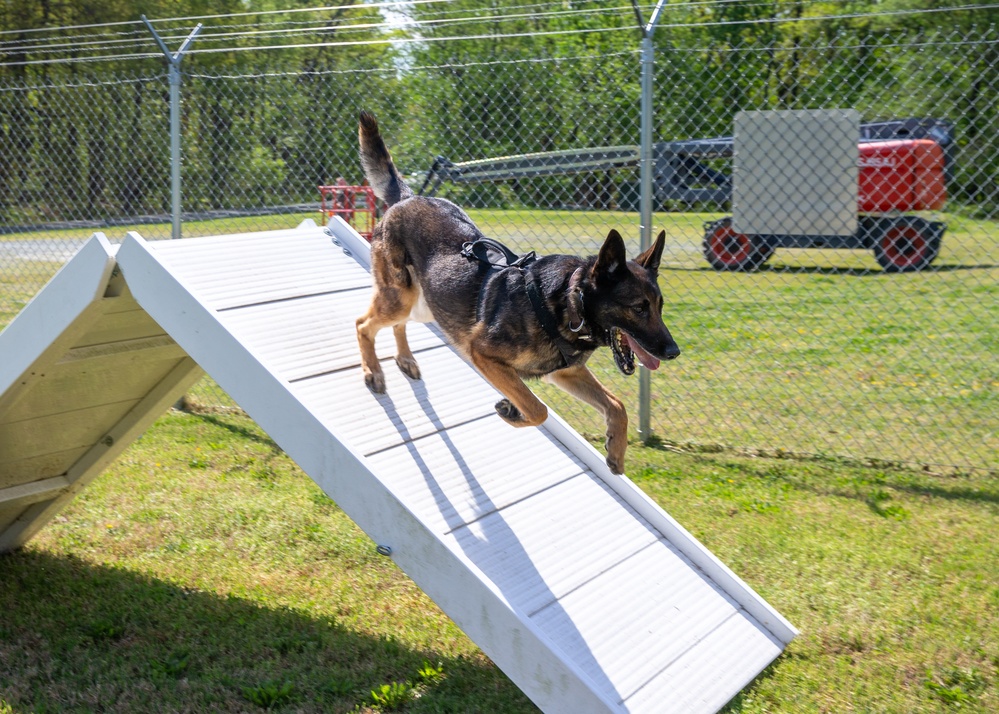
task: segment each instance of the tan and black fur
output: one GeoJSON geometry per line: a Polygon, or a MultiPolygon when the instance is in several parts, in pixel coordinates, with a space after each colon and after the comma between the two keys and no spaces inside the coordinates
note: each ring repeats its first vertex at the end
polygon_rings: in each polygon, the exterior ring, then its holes
{"type": "Polygon", "coordinates": [[[661,317],[663,301],[656,279],[665,237],[661,232],[653,246],[632,261],[627,260],[623,238],[611,229],[597,256],[585,258],[568,255],[542,256],[526,269],[532,276],[514,268],[491,273],[482,264],[461,255],[462,244],[485,237],[460,207],[445,199],[414,196],[392,162],[373,115],[360,114],[359,133],[361,162],[370,185],[389,208],[375,229],[370,247],[374,290],[370,309],[356,321],[365,382],[376,394],[385,392],[385,378],[375,352],[375,336],[382,328],[392,327],[397,342],[397,366],[412,379],[420,379],[420,370],[406,339],[406,321],[436,321],[449,340],[505,398],[496,403],[497,414],[513,426],[538,426],[547,419],[547,409],[524,383],[527,378],[544,378],[598,409],[606,420],[607,465],[616,473],[623,473],[627,434],[627,413],[621,402],[596,379],[585,363],[598,346],[611,346],[618,366],[626,375],[634,371],[635,352],[646,366],[655,369],[660,359],[673,359],[680,353],[661,317]],[[560,341],[544,329],[526,292],[526,279],[534,280],[556,326],[560,341]]]}

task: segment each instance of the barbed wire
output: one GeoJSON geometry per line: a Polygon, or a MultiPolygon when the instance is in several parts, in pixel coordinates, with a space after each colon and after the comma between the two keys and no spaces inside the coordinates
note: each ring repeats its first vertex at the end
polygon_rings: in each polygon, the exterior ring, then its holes
{"type": "MultiPolygon", "coordinates": [[[[605,53],[597,53],[581,55],[491,60],[459,62],[446,62],[429,65],[421,65],[407,66],[407,71],[430,71],[442,69],[461,69],[481,67],[550,63],[566,63],[584,60],[603,60],[629,56],[636,57],[640,55],[640,50],[636,49],[605,53]]],[[[369,74],[379,74],[394,75],[398,69],[394,67],[377,67],[379,68],[306,70],[298,69],[276,72],[268,72],[229,74],[196,72],[186,72],[185,76],[195,79],[210,80],[240,80],[291,77],[369,74]]]]}
{"type": "MultiPolygon", "coordinates": [[[[486,39],[494,41],[519,38],[629,31],[634,31],[635,27],[630,25],[621,27],[577,28],[561,30],[537,30],[529,32],[495,32],[433,37],[390,37],[322,42],[235,46],[216,48],[195,47],[188,50],[188,54],[213,54],[227,52],[294,50],[336,47],[386,46],[399,46],[413,43],[482,40],[486,39]]],[[[896,17],[935,13],[956,12],[993,9],[999,7],[999,3],[991,3],[933,8],[910,9],[828,15],[760,18],[672,23],[660,24],[659,28],[682,29],[725,26],[766,25],[863,18],[896,17]]],[[[65,63],[139,60],[161,57],[157,48],[146,52],[123,53],[0,62],[0,67],[65,63]]],[[[571,10],[548,13],[518,13],[490,18],[476,17],[451,18],[456,22],[499,22],[517,19],[539,19],[576,12],[571,10]]],[[[313,28],[310,32],[326,32],[357,28],[373,31],[390,27],[396,31],[403,27],[386,23],[366,23],[338,28],[313,28]]],[[[219,39],[203,38],[213,43],[248,35],[263,36],[268,31],[254,31],[250,33],[215,33],[219,39]]],[[[403,5],[409,6],[415,3],[376,3],[363,6],[354,5],[338,6],[334,9],[403,5]]],[[[29,54],[63,53],[66,47],[50,47],[32,50],[29,54]]],[[[134,45],[137,39],[108,41],[134,45]]],[[[708,4],[699,1],[671,7],[680,7],[708,4]]],[[[277,36],[293,36],[292,30],[278,31],[277,36]]],[[[3,48],[0,52],[7,54],[20,53],[10,48],[3,48]]],[[[584,12],[608,12],[610,8],[599,8],[584,12]]],[[[217,17],[238,16],[254,13],[236,13],[217,17]]],[[[420,3],[436,2],[439,0],[414,0],[420,3]]],[[[151,45],[151,41],[144,41],[141,46],[151,45]]],[[[107,23],[107,27],[120,23],[107,23]]],[[[293,34],[304,34],[303,30],[293,34]]]]}
{"type": "MultiPolygon", "coordinates": [[[[294,13],[353,10],[366,10],[394,7],[402,8],[395,13],[406,18],[405,24],[388,21],[358,25],[361,29],[395,29],[402,25],[430,25],[457,22],[505,21],[512,19],[527,19],[534,20],[565,16],[585,16],[617,12],[632,13],[633,5],[596,6],[577,9],[564,9],[545,12],[519,12],[502,14],[496,11],[510,9],[521,11],[548,8],[566,8],[563,1],[525,4],[501,8],[484,8],[478,11],[487,14],[467,15],[470,9],[431,11],[422,19],[412,19],[401,10],[415,8],[431,2],[441,2],[445,0],[416,0],[412,2],[392,2],[365,4],[353,4],[242,13],[235,13],[160,19],[154,21],[158,24],[199,19],[204,21],[241,16],[255,17],[294,13]],[[464,14],[464,17],[449,19],[445,16],[464,14]]],[[[143,26],[135,30],[67,35],[49,39],[29,40],[0,40],[0,51],[15,52],[34,51],[39,52],[71,46],[70,41],[81,40],[85,42],[74,42],[72,46],[111,46],[115,43],[127,44],[134,39],[144,39],[149,35],[143,26]]],[[[243,30],[245,35],[275,33],[283,26],[312,26],[311,31],[321,32],[329,28],[315,26],[315,21],[271,20],[262,24],[258,21],[235,24],[211,24],[212,28],[218,30],[243,30]],[[262,27],[273,28],[248,31],[245,27],[262,27]]],[[[98,29],[128,25],[141,25],[138,20],[106,23],[0,31],[0,35],[61,31],[88,28],[98,29]]],[[[746,3],[742,0],[695,0],[671,5],[671,11],[703,6],[714,7],[738,3],[740,8],[775,7],[773,2],[746,3]]],[[[807,5],[838,3],[848,3],[853,0],[807,0],[807,5]]],[[[167,40],[183,40],[189,28],[168,28],[167,32],[184,32],[184,36],[163,38],[167,40]]],[[[201,34],[200,40],[213,35],[201,34]]],[[[235,33],[220,36],[241,36],[235,33]]],[[[340,31],[352,28],[347,26],[340,31]]]]}
{"type": "Polygon", "coordinates": [[[4,83],[0,83],[0,94],[11,92],[28,92],[43,89],[68,89],[91,88],[160,82],[168,81],[168,75],[162,72],[157,73],[133,77],[125,77],[117,76],[107,79],[85,79],[75,78],[71,81],[61,77],[59,81],[32,82],[19,85],[4,83]]]}
{"type": "MultiPolygon", "coordinates": [[[[918,42],[908,37],[901,40],[894,36],[872,35],[862,42],[836,43],[832,40],[817,41],[814,43],[775,47],[747,46],[711,47],[715,51],[736,54],[764,54],[792,50],[840,50],[911,48],[927,48],[973,46],[990,46],[999,43],[999,34],[993,26],[983,31],[994,34],[992,38],[984,37],[973,40],[956,40],[951,36],[918,42]]],[[[703,53],[706,47],[670,47],[670,54],[696,54],[703,53]]],[[[954,34],[964,34],[958,30],[954,30],[954,34]]]]}
{"type": "Polygon", "coordinates": [[[797,23],[833,20],[905,16],[991,9],[999,8],[999,3],[982,5],[966,5],[941,8],[926,8],[876,12],[850,13],[834,15],[769,18],[757,18],[738,20],[712,21],[691,23],[659,24],[658,28],[684,29],[688,28],[739,25],[792,24],[797,23]]]}
{"type": "MultiPolygon", "coordinates": [[[[243,30],[248,24],[226,26],[241,32],[202,32],[198,38],[199,43],[254,37],[336,33],[345,34],[368,31],[408,29],[489,22],[538,21],[569,17],[577,18],[606,15],[612,13],[631,13],[631,5],[617,5],[612,7],[600,7],[575,10],[562,10],[546,12],[521,12],[420,20],[409,20],[403,24],[394,24],[390,22],[375,22],[317,26],[314,22],[304,23],[307,27],[243,30]]],[[[67,42],[65,38],[60,38],[61,42],[15,44],[11,41],[0,41],[0,52],[13,53],[50,54],[70,48],[110,49],[114,47],[134,46],[137,42],[155,48],[155,41],[145,32],[146,37],[67,42]]],[[[186,38],[187,32],[182,36],[164,37],[164,41],[178,41],[186,38]]],[[[77,40],[94,37],[87,35],[76,35],[77,40]]],[[[349,8],[365,8],[370,7],[354,5],[349,8]]],[[[140,31],[122,34],[135,35],[140,31]]]]}
{"type": "MultiPolygon", "coordinates": [[[[152,21],[158,23],[207,20],[247,16],[264,16],[280,14],[304,13],[357,8],[374,9],[402,5],[413,5],[446,3],[452,0],[406,0],[375,3],[355,3],[343,5],[322,6],[307,8],[292,8],[280,10],[262,11],[251,11],[210,15],[186,16],[156,19],[152,21]]],[[[0,31],[0,36],[19,33],[29,33],[50,32],[131,25],[142,26],[142,20],[130,20],[110,22],[73,25],[50,27],[7,30],[0,31]]]]}
{"type": "Polygon", "coordinates": [[[556,11],[545,13],[516,13],[503,15],[475,16],[430,20],[416,20],[397,26],[386,23],[365,23],[332,27],[309,27],[297,29],[258,30],[226,33],[203,33],[198,37],[199,42],[206,41],[220,41],[212,38],[233,39],[243,37],[270,36],[276,35],[285,36],[313,33],[320,34],[328,32],[345,33],[386,29],[398,30],[431,27],[451,26],[480,23],[503,23],[517,20],[526,21],[534,21],[570,17],[598,16],[612,12],[630,12],[630,6],[620,6],[615,8],[602,8],[587,10],[556,11]]]}
{"type": "MultiPolygon", "coordinates": [[[[295,50],[340,47],[354,47],[397,46],[420,43],[459,42],[489,39],[493,41],[517,38],[556,36],[571,34],[580,35],[627,31],[635,32],[635,27],[610,27],[526,32],[501,34],[495,33],[439,37],[423,37],[391,38],[304,43],[289,43],[273,45],[213,48],[193,48],[186,51],[187,55],[272,50],[295,50]]],[[[0,67],[86,62],[135,60],[161,58],[163,53],[158,52],[106,55],[91,57],[81,57],[0,62],[0,67]]]]}

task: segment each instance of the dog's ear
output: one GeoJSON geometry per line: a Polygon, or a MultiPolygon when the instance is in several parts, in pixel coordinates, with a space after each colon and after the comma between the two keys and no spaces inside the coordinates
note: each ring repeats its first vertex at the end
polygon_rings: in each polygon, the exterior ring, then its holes
{"type": "Polygon", "coordinates": [[[620,234],[612,228],[599,252],[591,273],[592,277],[596,280],[612,279],[622,271],[627,271],[626,264],[627,260],[624,242],[620,234]]]}
{"type": "Polygon", "coordinates": [[[654,244],[635,259],[635,262],[653,273],[657,273],[659,268],[665,240],[665,231],[663,230],[658,235],[654,244]]]}

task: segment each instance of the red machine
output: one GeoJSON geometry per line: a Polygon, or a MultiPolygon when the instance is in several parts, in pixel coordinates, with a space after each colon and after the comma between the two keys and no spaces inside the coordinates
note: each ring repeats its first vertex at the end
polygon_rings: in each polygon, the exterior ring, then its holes
{"type": "Polygon", "coordinates": [[[335,184],[318,186],[321,197],[321,214],[323,223],[333,216],[339,216],[370,242],[377,219],[377,200],[373,189],[366,185],[348,185],[343,178],[338,178],[335,184]]]}
{"type": "Polygon", "coordinates": [[[895,211],[938,210],[944,207],[946,196],[943,149],[937,142],[927,139],[914,139],[863,143],[859,144],[859,211],[867,213],[879,213],[895,211]]]}
{"type": "Polygon", "coordinates": [[[859,142],[857,209],[858,225],[856,234],[845,236],[781,235],[746,235],[734,231],[730,217],[707,224],[703,243],[705,257],[714,268],[720,270],[752,270],[764,264],[778,247],[799,248],[856,248],[872,250],[879,264],[888,272],[918,271],[930,265],[939,252],[945,224],[918,216],[899,214],[910,211],[940,210],[947,200],[945,151],[937,141],[925,138],[863,141],[859,142]]]}

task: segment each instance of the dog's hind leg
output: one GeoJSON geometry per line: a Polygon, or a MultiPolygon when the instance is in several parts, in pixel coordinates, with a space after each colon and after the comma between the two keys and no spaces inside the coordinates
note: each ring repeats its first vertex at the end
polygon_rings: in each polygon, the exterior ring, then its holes
{"type": "Polygon", "coordinates": [[[382,394],[386,392],[385,378],[375,350],[375,339],[378,333],[382,328],[392,324],[392,320],[386,320],[379,312],[377,301],[373,301],[367,312],[356,320],[357,337],[360,350],[362,372],[363,372],[366,385],[375,393],[382,394]]]}
{"type": "Polygon", "coordinates": [[[405,322],[394,325],[393,330],[396,342],[397,348],[396,362],[402,372],[412,379],[417,380],[421,378],[420,370],[416,360],[409,346],[406,331],[406,323],[405,322]]]}
{"type": "Polygon", "coordinates": [[[606,440],[605,445],[607,452],[606,463],[612,472],[618,474],[624,473],[624,463],[627,444],[627,431],[628,421],[627,412],[620,400],[602,385],[584,364],[563,369],[546,375],[543,379],[561,388],[570,394],[595,407],[604,417],[606,425],[606,440]]]}
{"type": "Polygon", "coordinates": [[[361,365],[366,385],[377,394],[386,393],[385,378],[375,350],[375,338],[381,329],[391,326],[395,335],[398,351],[396,361],[402,371],[413,379],[420,379],[419,368],[408,344],[405,331],[412,300],[399,299],[400,294],[413,291],[376,290],[368,311],[356,320],[357,336],[361,357],[361,365]],[[385,299],[385,293],[392,293],[392,299],[385,299]]]}
{"type": "Polygon", "coordinates": [[[420,379],[419,369],[406,339],[405,324],[419,296],[419,288],[415,285],[412,275],[405,264],[405,251],[400,245],[388,239],[380,239],[385,227],[379,226],[376,230],[379,240],[373,241],[371,254],[374,289],[368,311],[356,320],[357,336],[365,382],[374,393],[384,393],[386,389],[384,374],[375,350],[375,338],[380,330],[389,326],[393,327],[397,348],[397,363],[404,373],[414,379],[420,379]]]}
{"type": "Polygon", "coordinates": [[[506,397],[494,405],[499,416],[512,425],[517,427],[538,426],[546,420],[548,413],[547,408],[530,390],[515,371],[510,367],[478,353],[472,349],[470,356],[473,364],[486,379],[506,397]]]}

